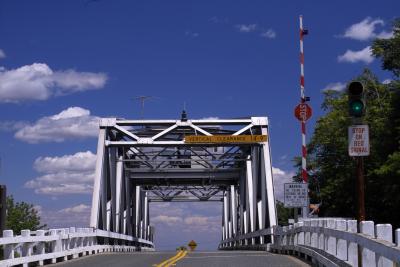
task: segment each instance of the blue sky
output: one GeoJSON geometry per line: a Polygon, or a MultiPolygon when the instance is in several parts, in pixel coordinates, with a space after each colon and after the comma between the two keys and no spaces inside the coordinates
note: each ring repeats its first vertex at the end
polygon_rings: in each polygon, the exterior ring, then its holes
{"type": "MultiPolygon", "coordinates": [[[[145,103],[144,118],[178,118],[185,101],[189,118],[219,117],[228,118],[256,115],[269,117],[275,179],[278,185],[288,180],[294,171],[291,160],[300,153],[300,125],[293,116],[293,109],[299,101],[299,42],[298,15],[304,15],[304,24],[310,33],[305,39],[305,73],[306,93],[311,99],[314,115],[308,124],[308,132],[312,131],[316,119],[322,115],[321,104],[325,87],[343,90],[347,81],[359,74],[365,66],[371,68],[382,81],[393,78],[389,72],[380,71],[380,61],[372,59],[368,47],[374,37],[390,37],[390,24],[400,9],[399,1],[247,1],[123,1],[97,0],[53,1],[31,1],[5,0],[0,2],[0,147],[1,165],[0,182],[7,184],[9,192],[17,199],[34,203],[40,207],[44,219],[52,226],[87,225],[96,148],[96,121],[100,117],[140,118],[140,104],[133,99],[140,95],[155,96],[145,103]]],[[[202,240],[203,249],[215,248],[220,236],[219,224],[220,204],[206,209],[197,205],[170,204],[153,208],[152,217],[158,231],[157,241],[162,249],[173,248],[189,239],[202,240]],[[176,239],[177,225],[186,229],[176,239]],[[213,225],[212,231],[208,232],[204,225],[213,225]]]]}

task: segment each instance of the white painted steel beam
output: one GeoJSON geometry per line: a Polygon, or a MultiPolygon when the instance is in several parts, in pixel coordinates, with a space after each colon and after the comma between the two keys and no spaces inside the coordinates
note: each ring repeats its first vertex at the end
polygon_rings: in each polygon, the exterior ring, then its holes
{"type": "MultiPolygon", "coordinates": [[[[246,172],[247,176],[246,178],[247,182],[248,202],[248,209],[250,218],[249,222],[250,230],[251,232],[255,231],[256,226],[255,217],[255,206],[254,189],[253,185],[254,183],[252,169],[252,161],[249,156],[246,162],[246,172]]],[[[254,244],[254,239],[252,239],[252,243],[254,244]]]]}
{"type": "Polygon", "coordinates": [[[101,186],[103,177],[103,173],[104,169],[103,166],[104,162],[105,144],[105,129],[100,129],[99,132],[96,163],[95,175],[93,191],[91,212],[90,227],[98,228],[98,222],[100,215],[100,204],[101,186]]]}
{"type": "MultiPolygon", "coordinates": [[[[275,198],[274,190],[273,185],[273,178],[271,158],[270,154],[269,137],[267,141],[267,142],[263,143],[262,147],[263,155],[262,159],[263,158],[262,162],[265,172],[265,180],[267,195],[267,199],[269,219],[269,227],[271,227],[277,225],[277,218],[275,198]]],[[[268,135],[268,131],[267,128],[263,128],[262,133],[268,135]]]]}

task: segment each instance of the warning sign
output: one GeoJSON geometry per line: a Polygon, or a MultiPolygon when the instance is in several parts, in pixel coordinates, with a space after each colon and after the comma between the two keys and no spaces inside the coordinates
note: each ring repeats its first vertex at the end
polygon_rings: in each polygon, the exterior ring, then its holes
{"type": "Polygon", "coordinates": [[[284,206],[287,207],[307,207],[308,205],[308,184],[306,183],[285,183],[284,186],[284,206]]]}
{"type": "Polygon", "coordinates": [[[267,135],[214,135],[210,136],[200,135],[190,135],[185,137],[185,143],[251,143],[266,142],[267,140],[267,135]]]}
{"type": "Polygon", "coordinates": [[[348,131],[348,137],[349,143],[348,148],[348,152],[350,156],[367,156],[370,154],[369,137],[369,130],[368,125],[352,125],[354,126],[349,126],[348,131]]]}

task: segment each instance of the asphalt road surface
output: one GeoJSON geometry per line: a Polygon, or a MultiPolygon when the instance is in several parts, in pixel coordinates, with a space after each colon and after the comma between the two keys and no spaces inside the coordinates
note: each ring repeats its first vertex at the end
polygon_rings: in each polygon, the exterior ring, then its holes
{"type": "Polygon", "coordinates": [[[213,252],[147,252],[125,253],[114,253],[94,255],[52,265],[50,266],[71,267],[87,267],[91,266],[102,267],[165,267],[171,266],[182,267],[238,267],[242,266],[251,267],[271,266],[288,267],[298,267],[311,266],[306,263],[296,258],[290,256],[273,254],[262,251],[217,251],[213,252]]]}

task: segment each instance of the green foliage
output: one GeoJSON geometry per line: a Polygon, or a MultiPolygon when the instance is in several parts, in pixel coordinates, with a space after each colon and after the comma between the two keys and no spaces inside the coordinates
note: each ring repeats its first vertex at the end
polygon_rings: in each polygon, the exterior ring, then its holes
{"type": "Polygon", "coordinates": [[[25,230],[26,229],[34,231],[46,227],[46,225],[40,225],[40,218],[37,211],[32,204],[29,204],[25,202],[15,202],[13,196],[8,196],[6,202],[7,208],[6,229],[10,229],[14,231],[14,234],[20,234],[21,230],[25,230]]]}
{"type": "Polygon", "coordinates": [[[278,218],[278,225],[283,226],[288,225],[288,219],[293,218],[293,216],[294,212],[292,208],[286,208],[282,202],[278,201],[276,201],[277,214],[278,218]]]}
{"type": "Polygon", "coordinates": [[[393,31],[394,35],[393,38],[387,39],[377,39],[373,42],[372,49],[373,55],[382,59],[382,67],[383,69],[392,71],[398,78],[400,75],[400,19],[396,19],[393,24],[393,31]]]}

